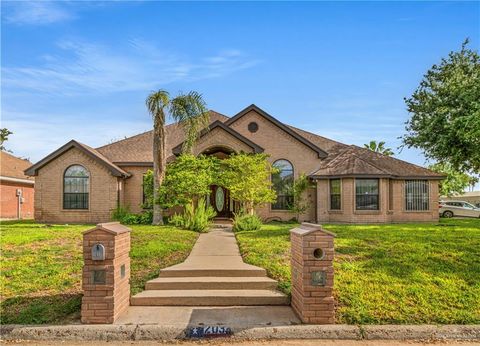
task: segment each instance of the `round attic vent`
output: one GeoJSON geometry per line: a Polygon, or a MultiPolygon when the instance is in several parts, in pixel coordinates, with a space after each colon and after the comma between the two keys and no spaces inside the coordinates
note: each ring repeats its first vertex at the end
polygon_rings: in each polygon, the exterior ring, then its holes
{"type": "Polygon", "coordinates": [[[248,130],[252,133],[254,133],[258,131],[258,124],[255,122],[250,122],[248,125],[248,130]]]}

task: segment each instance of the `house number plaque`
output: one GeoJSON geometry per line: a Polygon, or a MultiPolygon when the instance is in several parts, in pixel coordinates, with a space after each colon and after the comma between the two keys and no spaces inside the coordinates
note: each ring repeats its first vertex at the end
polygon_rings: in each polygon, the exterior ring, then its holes
{"type": "Polygon", "coordinates": [[[315,271],[311,273],[312,286],[325,286],[326,284],[326,280],[327,276],[325,271],[315,271]]]}
{"type": "Polygon", "coordinates": [[[92,248],[92,260],[105,260],[105,248],[103,244],[97,243],[92,248]]]}

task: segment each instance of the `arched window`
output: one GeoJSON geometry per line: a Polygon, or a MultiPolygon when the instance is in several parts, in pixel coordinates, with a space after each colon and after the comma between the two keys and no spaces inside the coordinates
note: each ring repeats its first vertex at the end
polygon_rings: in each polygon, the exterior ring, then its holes
{"type": "Polygon", "coordinates": [[[78,165],[72,165],[65,170],[63,181],[64,179],[64,185],[63,208],[66,209],[88,209],[89,197],[89,174],[85,167],[78,165]]]}
{"type": "Polygon", "coordinates": [[[293,203],[293,191],[292,191],[294,179],[294,172],[292,164],[286,160],[282,159],[274,162],[273,167],[277,168],[278,172],[272,174],[272,182],[273,188],[276,192],[277,196],[276,202],[272,204],[272,209],[277,210],[289,210],[293,203]]]}

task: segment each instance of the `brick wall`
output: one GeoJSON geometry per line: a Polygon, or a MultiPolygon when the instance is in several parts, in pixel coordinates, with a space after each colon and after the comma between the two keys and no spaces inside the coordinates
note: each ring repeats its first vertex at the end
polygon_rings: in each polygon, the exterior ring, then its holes
{"type": "Polygon", "coordinates": [[[433,222],[438,221],[439,217],[438,212],[438,180],[430,180],[430,202],[428,211],[406,211],[405,207],[404,180],[394,180],[384,178],[379,180],[379,210],[366,211],[362,210],[355,210],[355,178],[343,178],[341,181],[341,210],[330,210],[329,179],[321,179],[317,181],[317,214],[318,222],[361,223],[411,222],[433,222]],[[389,195],[390,189],[389,184],[393,184],[393,204],[391,209],[389,203],[389,195]]]}
{"type": "MultiPolygon", "coordinates": [[[[252,110],[231,125],[233,129],[260,146],[265,149],[265,153],[270,154],[269,161],[272,163],[278,160],[283,159],[288,160],[292,165],[294,169],[294,177],[296,178],[303,173],[308,174],[318,167],[319,161],[318,154],[310,148],[303,144],[281,129],[252,110]],[[252,134],[248,129],[248,124],[255,121],[258,125],[258,131],[252,134]]],[[[287,211],[272,210],[270,203],[257,208],[257,213],[264,219],[270,219],[289,220],[296,216],[287,211]]],[[[300,221],[311,221],[315,220],[315,190],[312,189],[305,192],[304,197],[310,206],[306,213],[300,216],[300,221]]]]}
{"type": "Polygon", "coordinates": [[[109,221],[111,217],[111,213],[117,206],[117,190],[118,184],[117,177],[113,176],[105,167],[76,148],[72,148],[40,169],[35,179],[35,220],[40,222],[63,223],[93,223],[109,221]],[[63,176],[66,169],[73,164],[79,164],[85,167],[89,171],[90,177],[89,186],[90,190],[89,195],[89,210],[63,210],[63,176]]]}
{"type": "Polygon", "coordinates": [[[15,219],[18,217],[18,204],[17,189],[22,190],[22,195],[24,199],[24,203],[21,204],[20,209],[20,219],[29,219],[33,218],[34,212],[34,189],[33,185],[11,182],[1,180],[0,183],[0,218],[15,219]]]}
{"type": "Polygon", "coordinates": [[[326,324],[333,324],[335,321],[333,292],[334,276],[333,260],[334,258],[334,235],[323,230],[320,225],[316,225],[304,223],[297,228],[291,230],[291,257],[292,279],[292,307],[303,323],[326,324]],[[315,279],[317,273],[324,274],[324,281],[315,279]]]}
{"type": "Polygon", "coordinates": [[[132,174],[132,176],[124,181],[123,190],[123,196],[122,205],[127,206],[132,213],[141,213],[143,210],[141,206],[143,202],[143,177],[145,173],[149,170],[153,170],[153,167],[127,166],[129,167],[121,167],[128,173],[132,174]]]}
{"type": "Polygon", "coordinates": [[[129,256],[130,246],[130,229],[113,221],[112,223],[99,224],[97,227],[84,233],[83,244],[83,248],[84,264],[82,278],[82,287],[84,294],[82,300],[81,317],[82,323],[113,323],[126,309],[129,305],[130,293],[130,286],[129,282],[130,274],[130,260],[129,256]],[[92,247],[99,243],[105,246],[105,260],[99,261],[92,259],[92,247]],[[104,284],[96,284],[93,280],[92,273],[96,270],[105,270],[106,280],[104,284]]]}

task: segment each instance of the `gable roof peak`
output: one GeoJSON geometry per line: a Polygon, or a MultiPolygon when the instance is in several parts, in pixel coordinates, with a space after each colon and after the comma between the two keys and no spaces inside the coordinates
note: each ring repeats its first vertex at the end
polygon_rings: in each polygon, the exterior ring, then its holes
{"type": "Polygon", "coordinates": [[[72,139],[61,147],[50,154],[24,171],[26,175],[32,176],[36,176],[38,174],[38,170],[56,158],[72,148],[76,148],[106,167],[112,174],[112,175],[126,178],[131,175],[114,164],[110,161],[104,156],[96,150],[87,145],[72,139]]]}
{"type": "MultiPolygon", "coordinates": [[[[264,149],[252,141],[242,135],[230,127],[220,120],[216,120],[201,131],[198,138],[200,138],[206,135],[212,130],[216,128],[220,128],[247,145],[253,149],[255,153],[260,153],[264,151],[264,149]]],[[[172,152],[176,155],[180,155],[182,150],[183,144],[185,142],[182,142],[172,149],[172,152]]]]}
{"type": "Polygon", "coordinates": [[[316,152],[319,158],[323,158],[327,157],[328,153],[314,144],[306,138],[302,136],[297,132],[293,130],[274,117],[272,116],[262,109],[254,104],[252,104],[245,108],[224,123],[225,125],[229,126],[242,117],[248,113],[253,110],[258,114],[263,117],[282,130],[311,149],[316,152]]]}

